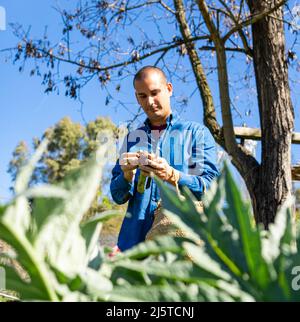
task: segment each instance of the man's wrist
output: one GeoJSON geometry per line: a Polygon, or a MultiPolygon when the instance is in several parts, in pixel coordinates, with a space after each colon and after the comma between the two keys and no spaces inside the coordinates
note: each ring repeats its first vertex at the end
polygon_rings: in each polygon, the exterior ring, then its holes
{"type": "Polygon", "coordinates": [[[171,184],[175,186],[176,186],[179,180],[180,176],[180,175],[179,171],[178,171],[172,167],[170,167],[170,169],[167,180],[166,181],[171,184]]]}

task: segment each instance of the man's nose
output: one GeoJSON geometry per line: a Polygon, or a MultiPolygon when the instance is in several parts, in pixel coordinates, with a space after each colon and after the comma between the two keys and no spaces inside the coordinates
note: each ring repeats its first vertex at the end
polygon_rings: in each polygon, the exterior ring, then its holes
{"type": "Polygon", "coordinates": [[[148,105],[151,106],[154,102],[154,98],[150,96],[148,98],[148,105]]]}

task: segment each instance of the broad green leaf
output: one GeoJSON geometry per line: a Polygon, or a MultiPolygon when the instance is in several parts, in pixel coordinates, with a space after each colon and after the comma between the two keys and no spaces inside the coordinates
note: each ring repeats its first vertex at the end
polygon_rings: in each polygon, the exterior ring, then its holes
{"type": "Polygon", "coordinates": [[[121,262],[118,262],[114,265],[118,266],[142,273],[151,274],[157,276],[163,277],[167,279],[185,282],[190,283],[197,283],[203,281],[213,284],[218,278],[212,273],[204,270],[197,266],[193,265],[193,263],[189,261],[178,261],[171,264],[162,263],[155,261],[149,263],[145,262],[130,260],[125,260],[121,262]]]}
{"type": "Polygon", "coordinates": [[[105,211],[96,215],[82,223],[81,224],[82,228],[83,227],[88,224],[96,224],[100,222],[102,223],[107,221],[116,216],[120,216],[123,215],[123,212],[115,210],[108,210],[106,211],[105,211]]]}
{"type": "Polygon", "coordinates": [[[184,240],[183,238],[176,238],[169,236],[159,236],[154,240],[150,240],[140,243],[131,249],[130,249],[125,252],[119,254],[112,260],[113,262],[117,261],[121,261],[125,259],[142,259],[147,256],[154,255],[158,255],[166,252],[170,252],[181,255],[185,254],[182,244],[184,240]]]}
{"type": "Polygon", "coordinates": [[[108,210],[108,211],[103,212],[91,218],[80,225],[81,231],[81,233],[85,240],[86,243],[87,255],[86,261],[90,261],[92,256],[93,256],[95,249],[98,244],[99,237],[102,226],[102,223],[116,216],[120,216],[122,213],[119,211],[112,210],[108,210]]]}
{"type": "MultiPolygon", "coordinates": [[[[115,215],[114,211],[100,214],[83,223],[81,221],[83,214],[89,209],[101,178],[104,161],[94,157],[79,169],[72,171],[61,183],[31,188],[27,188],[34,164],[39,159],[38,154],[29,165],[23,169],[17,187],[17,195],[10,205],[0,207],[0,237],[13,247],[17,254],[16,258],[29,275],[30,279],[22,280],[15,271],[8,267],[8,283],[10,288],[18,292],[22,298],[28,300],[99,301],[242,301],[299,300],[299,294],[291,289],[293,277],[291,270],[300,263],[300,256],[295,249],[300,247],[300,234],[294,236],[291,218],[288,205],[282,208],[269,232],[263,232],[253,227],[249,205],[243,201],[239,190],[233,180],[227,167],[224,168],[223,174],[207,193],[204,199],[205,213],[199,213],[196,208],[194,195],[187,189],[183,189],[184,198],[179,198],[175,191],[158,180],[165,213],[175,225],[186,232],[186,237],[182,238],[167,236],[161,236],[152,241],[141,243],[133,248],[110,259],[105,258],[104,249],[98,246],[98,238],[102,223],[115,215]],[[32,199],[33,214],[31,214],[27,197],[32,199]],[[205,243],[204,247],[198,245],[200,239],[205,243]]],[[[106,147],[97,152],[104,155],[106,147]]]]}
{"type": "Polygon", "coordinates": [[[108,299],[108,292],[112,291],[113,286],[111,281],[100,273],[92,269],[88,268],[87,267],[86,271],[81,274],[81,277],[84,282],[86,287],[86,291],[89,296],[95,300],[102,300],[104,301],[108,299]]]}
{"type": "Polygon", "coordinates": [[[229,170],[225,166],[225,171],[226,185],[225,183],[226,196],[229,206],[228,210],[226,214],[229,220],[238,233],[242,244],[250,276],[262,289],[266,288],[270,280],[270,276],[267,263],[265,261],[262,255],[262,248],[259,230],[253,228],[251,224],[249,211],[242,199],[239,190],[233,180],[229,170]]]}
{"type": "Polygon", "coordinates": [[[219,284],[219,288],[201,282],[197,284],[186,284],[178,282],[176,284],[156,285],[151,285],[151,287],[140,285],[136,285],[134,286],[128,285],[120,287],[115,287],[109,297],[109,301],[129,301],[140,302],[144,301],[149,302],[187,302],[228,301],[240,300],[250,301],[254,300],[251,297],[236,290],[230,285],[226,284],[219,284]],[[225,289],[229,289],[229,294],[225,289]]]}
{"type": "Polygon", "coordinates": [[[85,225],[80,227],[82,237],[84,238],[85,242],[86,251],[86,255],[85,260],[86,264],[90,262],[93,258],[97,256],[97,247],[99,243],[99,237],[102,226],[102,222],[89,222],[91,223],[86,223],[85,225]]]}
{"type": "Polygon", "coordinates": [[[271,263],[275,261],[275,259],[279,256],[282,251],[287,251],[287,248],[291,248],[292,244],[295,239],[294,235],[293,237],[291,218],[292,216],[290,210],[295,200],[289,199],[279,211],[276,216],[274,224],[270,224],[268,233],[267,234],[267,238],[263,238],[263,255],[266,260],[271,263]]]}
{"type": "MultiPolygon", "coordinates": [[[[225,193],[225,177],[223,173],[218,179],[218,181],[213,183],[213,190],[208,190],[203,201],[206,204],[205,213],[208,219],[207,223],[203,223],[208,234],[218,245],[222,245],[222,251],[240,268],[243,272],[247,272],[247,265],[238,233],[236,229],[231,225],[223,211],[222,203],[224,205],[225,193]]],[[[209,242],[207,242],[207,252],[216,260],[218,258],[210,246],[209,242]]]]}
{"type": "Polygon", "coordinates": [[[81,292],[70,292],[72,293],[67,293],[62,297],[61,301],[64,302],[72,302],[70,303],[79,302],[89,302],[91,301],[91,297],[81,292]]]}
{"type": "Polygon", "coordinates": [[[0,218],[5,211],[7,207],[2,205],[0,205],[0,218]]]}
{"type": "Polygon", "coordinates": [[[223,292],[224,294],[228,294],[234,301],[251,302],[252,302],[254,301],[254,297],[251,295],[245,292],[241,289],[239,284],[237,282],[233,283],[232,282],[230,283],[226,281],[222,280],[218,280],[216,284],[216,288],[223,292]]]}
{"type": "Polygon", "coordinates": [[[191,259],[198,267],[207,272],[214,275],[217,278],[222,279],[228,282],[231,278],[229,274],[223,270],[222,269],[220,265],[209,257],[205,252],[203,248],[191,243],[187,242],[186,241],[183,245],[184,247],[187,251],[190,256],[191,259]]]}
{"type": "Polygon", "coordinates": [[[36,253],[29,241],[23,232],[19,228],[19,226],[14,224],[11,220],[10,212],[16,211],[13,205],[7,208],[5,213],[0,220],[0,234],[2,239],[14,248],[17,254],[17,259],[23,266],[29,274],[31,279],[34,281],[34,286],[42,291],[45,297],[48,297],[49,300],[56,300],[57,298],[54,290],[52,286],[51,287],[50,277],[45,264],[42,257],[36,253]]]}
{"type": "Polygon", "coordinates": [[[71,172],[58,186],[68,191],[68,197],[65,199],[54,199],[39,198],[38,202],[33,209],[33,215],[36,220],[38,233],[34,241],[34,245],[38,252],[47,253],[50,262],[59,269],[73,274],[77,274],[85,267],[86,259],[86,242],[81,234],[79,225],[84,214],[89,208],[97,192],[98,186],[101,181],[103,162],[99,159],[98,154],[104,154],[107,147],[103,146],[99,150],[95,156],[78,169],[71,172]]]}
{"type": "Polygon", "coordinates": [[[294,200],[291,199],[286,201],[277,214],[274,223],[269,225],[269,230],[266,237],[262,239],[263,251],[263,255],[267,262],[273,265],[273,278],[274,282],[269,285],[265,295],[267,299],[272,297],[275,301],[284,298],[289,299],[292,297],[291,280],[291,274],[289,269],[291,254],[296,253],[296,239],[294,227],[293,227],[291,210],[294,200]]]}
{"type": "MultiPolygon", "coordinates": [[[[119,265],[102,265],[105,267],[105,266],[109,266],[110,271],[110,280],[112,281],[113,285],[127,284],[132,285],[150,285],[148,276],[141,270],[133,270],[130,266],[129,268],[123,265],[123,263],[119,265]]],[[[108,268],[106,268],[106,272],[108,271],[108,268]]],[[[107,273],[103,273],[107,275],[107,273]]]]}
{"type": "Polygon", "coordinates": [[[68,192],[64,189],[63,188],[52,185],[47,184],[43,184],[43,185],[30,188],[26,190],[21,194],[16,196],[23,196],[27,198],[53,198],[66,199],[68,196],[68,192]]]}
{"type": "Polygon", "coordinates": [[[30,211],[30,206],[27,199],[24,197],[19,197],[13,201],[6,209],[6,211],[1,215],[0,220],[6,223],[7,225],[11,226],[13,225],[15,231],[22,235],[26,234],[30,227],[31,222],[30,211]]]}
{"type": "Polygon", "coordinates": [[[205,242],[207,252],[214,260],[219,261],[223,268],[225,268],[231,273],[235,274],[239,271],[247,272],[247,265],[245,257],[239,240],[237,231],[228,223],[225,215],[211,208],[205,212],[209,219],[203,230],[206,232],[203,239],[206,243],[205,242]],[[220,251],[223,255],[222,258],[230,258],[231,265],[228,268],[228,261],[224,262],[224,261],[220,259],[220,251]],[[232,271],[231,267],[235,266],[237,268],[232,271]],[[218,247],[219,251],[215,252],[218,247]]]}
{"type": "Polygon", "coordinates": [[[70,276],[61,271],[49,263],[49,266],[51,270],[55,276],[58,283],[62,285],[67,285],[67,288],[60,287],[59,286],[58,291],[63,298],[67,293],[77,291],[83,291],[85,286],[83,281],[80,275],[70,276]]]}
{"type": "MultiPolygon", "coordinates": [[[[165,213],[169,216],[176,226],[183,230],[187,233],[187,236],[197,243],[199,239],[203,240],[206,244],[210,254],[215,259],[219,258],[224,264],[228,266],[229,270],[235,274],[242,275],[240,270],[231,259],[230,254],[226,254],[226,250],[221,249],[211,232],[209,230],[209,226],[207,226],[207,220],[206,216],[200,215],[194,205],[195,199],[187,189],[183,189],[185,199],[184,202],[180,201],[176,193],[172,191],[168,191],[168,188],[158,181],[160,185],[161,193],[164,207],[166,208],[165,213]],[[168,212],[169,209],[173,214],[168,212]]],[[[221,194],[217,190],[213,194],[212,201],[215,197],[214,205],[220,207],[221,194]]],[[[214,217],[209,219],[209,224],[213,221],[218,219],[220,224],[221,222],[216,213],[209,213],[210,217],[214,217]]],[[[221,229],[220,227],[215,227],[216,230],[221,229]]],[[[222,190],[222,186],[217,188],[222,190]]],[[[205,212],[207,214],[206,209],[205,212]]]]}
{"type": "Polygon", "coordinates": [[[63,272],[51,266],[51,268],[55,274],[58,282],[66,286],[67,287],[59,287],[58,290],[64,301],[67,298],[71,298],[72,293],[78,294],[80,293],[89,296],[89,300],[106,300],[108,292],[112,290],[112,285],[111,281],[101,274],[101,273],[87,267],[85,271],[80,273],[80,275],[76,275],[74,278],[67,275],[63,272]]]}
{"type": "Polygon", "coordinates": [[[205,297],[200,294],[198,290],[198,285],[188,285],[184,286],[174,285],[163,285],[159,286],[153,285],[150,287],[144,285],[136,286],[138,285],[133,286],[127,285],[129,286],[121,286],[114,287],[113,291],[109,294],[109,301],[122,302],[130,302],[128,301],[137,302],[173,302],[196,301],[204,301],[205,297]]]}
{"type": "Polygon", "coordinates": [[[6,266],[5,265],[6,279],[6,288],[14,291],[17,292],[21,300],[50,300],[46,293],[43,292],[42,288],[36,287],[39,286],[34,283],[26,282],[22,280],[12,267],[6,266]]]}

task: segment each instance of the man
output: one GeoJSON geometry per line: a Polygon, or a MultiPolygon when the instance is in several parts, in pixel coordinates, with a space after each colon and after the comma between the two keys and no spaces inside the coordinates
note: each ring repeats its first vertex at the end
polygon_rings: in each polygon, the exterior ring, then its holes
{"type": "Polygon", "coordinates": [[[159,190],[154,180],[150,178],[151,172],[168,184],[180,187],[187,186],[199,201],[214,178],[219,174],[216,164],[216,153],[213,138],[205,127],[195,122],[184,122],[172,111],[170,101],[173,90],[172,84],[168,82],[163,71],[156,67],[146,65],[135,75],[133,83],[137,100],[148,117],[141,127],[127,135],[121,151],[121,156],[112,172],[112,178],[110,187],[112,196],[116,203],[121,204],[129,201],[127,213],[123,221],[118,240],[119,250],[124,251],[143,241],[153,222],[153,215],[160,199],[159,190]],[[148,177],[141,192],[137,187],[141,174],[148,177]]]}

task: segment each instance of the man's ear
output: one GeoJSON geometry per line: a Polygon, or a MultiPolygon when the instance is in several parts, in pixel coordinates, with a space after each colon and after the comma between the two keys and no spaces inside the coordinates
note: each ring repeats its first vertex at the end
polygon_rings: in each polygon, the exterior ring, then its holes
{"type": "Polygon", "coordinates": [[[167,88],[170,94],[171,97],[173,93],[173,88],[172,83],[167,83],[167,88]]]}

